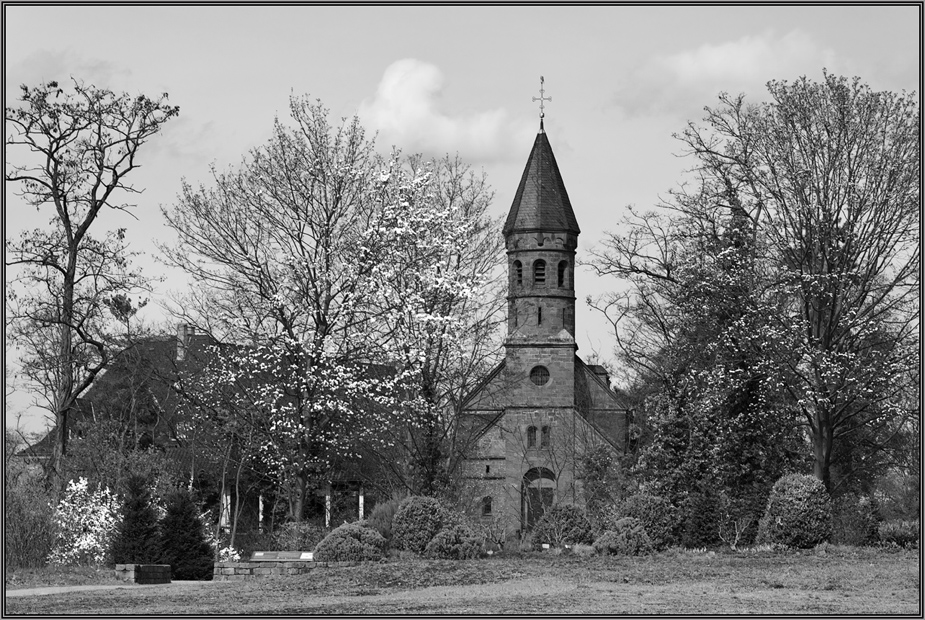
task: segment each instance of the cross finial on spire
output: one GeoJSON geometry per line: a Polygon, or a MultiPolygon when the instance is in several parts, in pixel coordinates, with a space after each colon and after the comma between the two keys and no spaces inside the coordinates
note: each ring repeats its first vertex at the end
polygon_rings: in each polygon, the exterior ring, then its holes
{"type": "Polygon", "coordinates": [[[543,127],[544,111],[544,101],[552,101],[552,97],[544,97],[544,78],[541,74],[540,79],[541,86],[540,89],[540,98],[534,97],[532,99],[534,102],[539,101],[540,103],[540,132],[544,131],[543,127]]]}

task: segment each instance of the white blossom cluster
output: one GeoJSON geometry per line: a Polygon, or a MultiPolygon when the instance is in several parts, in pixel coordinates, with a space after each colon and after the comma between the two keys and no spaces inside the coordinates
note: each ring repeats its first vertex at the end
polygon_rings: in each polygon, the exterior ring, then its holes
{"type": "Polygon", "coordinates": [[[50,564],[60,565],[79,564],[101,565],[106,561],[112,539],[120,520],[121,503],[118,497],[107,488],[101,488],[91,491],[86,478],[81,477],[68,483],[64,495],[55,509],[53,518],[57,531],[56,542],[48,558],[50,564]]]}

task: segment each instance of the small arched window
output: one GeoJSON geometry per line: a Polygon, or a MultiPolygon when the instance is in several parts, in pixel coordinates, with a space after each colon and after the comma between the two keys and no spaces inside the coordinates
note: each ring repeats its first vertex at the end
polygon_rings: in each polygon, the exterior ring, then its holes
{"type": "Polygon", "coordinates": [[[565,281],[567,268],[568,264],[567,261],[560,261],[558,265],[558,287],[562,288],[565,287],[565,281]]]}
{"type": "Polygon", "coordinates": [[[544,260],[540,259],[534,262],[533,265],[534,285],[545,285],[546,271],[546,264],[544,260]]]}
{"type": "Polygon", "coordinates": [[[522,263],[518,260],[513,261],[513,273],[514,281],[517,286],[522,286],[523,280],[523,270],[522,263]]]}
{"type": "Polygon", "coordinates": [[[537,307],[537,325],[542,325],[542,307],[540,306],[541,307],[537,307]]]}
{"type": "Polygon", "coordinates": [[[544,448],[548,448],[550,444],[550,436],[551,432],[549,426],[544,426],[541,428],[540,447],[544,448]]]}
{"type": "Polygon", "coordinates": [[[527,448],[535,448],[537,440],[537,428],[534,426],[529,426],[527,429],[527,448]]]}
{"type": "Polygon", "coordinates": [[[481,508],[482,516],[490,516],[492,513],[492,499],[490,496],[482,497],[481,508]]]}

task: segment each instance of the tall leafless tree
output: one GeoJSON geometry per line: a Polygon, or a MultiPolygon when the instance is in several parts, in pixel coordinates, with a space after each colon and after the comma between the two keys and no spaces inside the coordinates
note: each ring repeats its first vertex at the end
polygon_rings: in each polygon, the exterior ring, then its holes
{"type": "Polygon", "coordinates": [[[122,228],[95,238],[90,232],[104,210],[128,211],[131,205],[123,200],[140,191],[127,182],[126,176],[139,166],[138,153],[142,145],[180,110],[167,104],[166,93],[156,99],[115,93],[76,81],[68,91],[53,81],[33,88],[24,85],[18,106],[5,108],[5,121],[11,132],[5,140],[10,151],[4,179],[20,184],[20,196],[40,213],[50,211],[49,224],[8,241],[8,267],[14,267],[16,274],[8,287],[10,338],[23,349],[23,374],[40,390],[57,426],[50,471],[54,481],[67,446],[67,412],[113,357],[108,310],[121,317],[132,310],[127,298],[144,284],[139,273],[131,270],[122,228]]]}

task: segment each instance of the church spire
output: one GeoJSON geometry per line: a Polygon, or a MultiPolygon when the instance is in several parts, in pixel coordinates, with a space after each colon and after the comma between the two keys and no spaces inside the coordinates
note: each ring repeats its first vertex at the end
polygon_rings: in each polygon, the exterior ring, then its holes
{"type": "Polygon", "coordinates": [[[544,114],[544,103],[553,99],[544,95],[544,79],[541,75],[540,97],[533,97],[533,101],[540,101],[540,127],[503,229],[503,233],[506,237],[514,232],[563,232],[579,234],[580,230],[550,144],[543,126],[544,114]]]}

